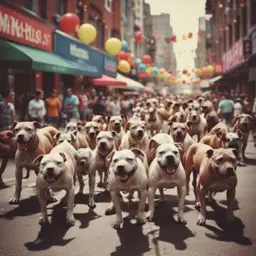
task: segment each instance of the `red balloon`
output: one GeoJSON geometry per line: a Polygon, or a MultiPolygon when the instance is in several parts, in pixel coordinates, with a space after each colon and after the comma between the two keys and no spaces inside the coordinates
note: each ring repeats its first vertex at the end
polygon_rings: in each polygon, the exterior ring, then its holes
{"type": "Polygon", "coordinates": [[[188,35],[188,38],[192,38],[193,36],[194,35],[190,32],[188,35]]]}
{"type": "Polygon", "coordinates": [[[151,56],[147,55],[144,55],[142,58],[142,62],[147,65],[151,64],[152,62],[151,56]]]}
{"type": "Polygon", "coordinates": [[[128,53],[123,51],[122,51],[118,54],[118,58],[121,60],[128,60],[128,53]]]}
{"type": "Polygon", "coordinates": [[[183,74],[187,74],[188,72],[186,69],[182,71],[183,74]]]}
{"type": "Polygon", "coordinates": [[[172,35],[170,39],[172,42],[176,42],[177,40],[177,39],[176,35],[172,35]]]}
{"type": "Polygon", "coordinates": [[[69,34],[74,34],[77,30],[80,24],[80,20],[78,16],[76,14],[72,13],[67,13],[61,17],[59,25],[61,30],[66,33],[69,34]]]}
{"type": "Polygon", "coordinates": [[[184,84],[186,84],[186,81],[184,80],[181,82],[184,84]]]}
{"type": "Polygon", "coordinates": [[[142,42],[143,38],[142,33],[139,31],[135,33],[134,38],[137,43],[138,43],[142,42]]]}

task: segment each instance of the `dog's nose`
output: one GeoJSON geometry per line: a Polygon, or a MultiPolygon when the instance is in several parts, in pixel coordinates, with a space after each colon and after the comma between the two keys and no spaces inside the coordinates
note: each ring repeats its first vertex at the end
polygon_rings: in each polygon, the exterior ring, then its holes
{"type": "Polygon", "coordinates": [[[24,135],[23,134],[19,134],[18,137],[18,139],[24,139],[24,135]]]}
{"type": "Polygon", "coordinates": [[[182,131],[177,131],[177,136],[180,137],[182,136],[182,131]]]}
{"type": "Polygon", "coordinates": [[[54,171],[54,168],[50,167],[48,167],[47,170],[47,174],[50,176],[52,176],[54,171]]]}
{"type": "Polygon", "coordinates": [[[107,147],[107,143],[104,141],[102,141],[101,140],[100,145],[102,148],[106,148],[107,147]]]}
{"type": "Polygon", "coordinates": [[[117,171],[120,172],[124,172],[125,168],[124,169],[124,165],[118,165],[117,167],[117,171]]]}
{"type": "Polygon", "coordinates": [[[234,168],[232,167],[228,167],[226,171],[227,171],[227,175],[229,176],[233,176],[234,174],[234,168]]]}
{"type": "Polygon", "coordinates": [[[89,133],[90,137],[94,137],[95,136],[95,132],[91,132],[89,133]]]}
{"type": "Polygon", "coordinates": [[[173,155],[168,155],[167,158],[168,163],[172,164],[173,162],[174,164],[175,159],[173,155]]]}
{"type": "Polygon", "coordinates": [[[81,160],[80,163],[82,166],[86,165],[86,161],[85,160],[81,160]]]}
{"type": "Polygon", "coordinates": [[[139,136],[143,136],[144,132],[143,130],[139,130],[138,133],[139,136]]]}

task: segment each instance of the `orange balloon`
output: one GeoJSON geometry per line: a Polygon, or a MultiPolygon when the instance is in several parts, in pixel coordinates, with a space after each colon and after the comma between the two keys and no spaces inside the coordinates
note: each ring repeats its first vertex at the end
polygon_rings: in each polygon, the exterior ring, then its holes
{"type": "Polygon", "coordinates": [[[192,38],[193,36],[194,35],[190,32],[188,35],[188,38],[192,38]]]}

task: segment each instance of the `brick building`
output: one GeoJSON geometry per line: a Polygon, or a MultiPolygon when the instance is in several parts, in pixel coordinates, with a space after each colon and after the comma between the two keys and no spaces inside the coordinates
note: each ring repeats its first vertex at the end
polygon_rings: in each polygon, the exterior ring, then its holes
{"type": "Polygon", "coordinates": [[[245,41],[248,36],[250,37],[251,29],[256,23],[256,18],[255,14],[256,10],[256,0],[223,0],[219,1],[211,0],[206,0],[206,14],[211,14],[212,16],[210,20],[211,35],[212,36],[206,39],[206,48],[208,56],[208,60],[213,64],[221,61],[223,65],[223,75],[221,79],[215,82],[214,86],[220,91],[228,91],[238,95],[242,93],[251,94],[256,92],[250,81],[250,68],[251,62],[248,62],[248,58],[245,56],[244,51],[245,41]]]}

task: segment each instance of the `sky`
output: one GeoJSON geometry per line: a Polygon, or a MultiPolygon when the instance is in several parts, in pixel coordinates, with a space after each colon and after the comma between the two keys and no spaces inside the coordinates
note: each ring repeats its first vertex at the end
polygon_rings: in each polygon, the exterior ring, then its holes
{"type": "Polygon", "coordinates": [[[173,32],[177,37],[177,43],[174,43],[174,51],[176,55],[177,65],[177,70],[190,69],[194,68],[194,64],[195,50],[197,46],[198,30],[198,18],[204,16],[205,16],[205,4],[206,0],[145,0],[145,2],[149,3],[151,7],[151,15],[158,15],[162,13],[170,13],[170,24],[173,28],[173,32]],[[182,37],[185,33],[186,35],[190,32],[194,33],[192,39],[182,40],[182,37]]]}

